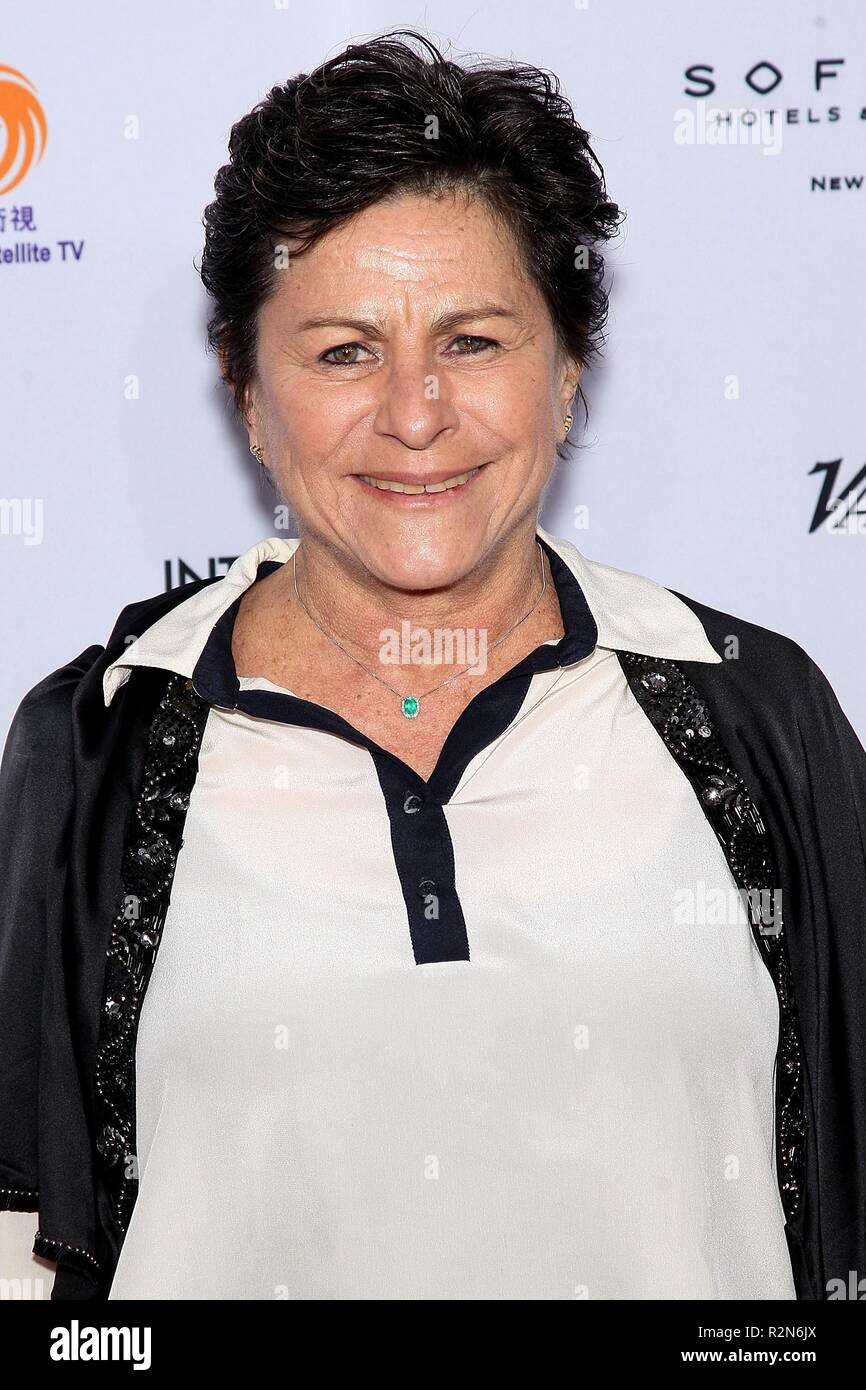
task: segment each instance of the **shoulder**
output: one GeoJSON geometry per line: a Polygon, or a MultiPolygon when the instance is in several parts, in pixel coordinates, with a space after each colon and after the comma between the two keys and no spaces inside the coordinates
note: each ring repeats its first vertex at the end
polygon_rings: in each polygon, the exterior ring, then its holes
{"type": "Polygon", "coordinates": [[[67,742],[62,735],[69,725],[69,713],[74,693],[81,680],[92,667],[104,649],[98,645],[91,645],[76,657],[45,676],[24,695],[14,713],[6,740],[3,757],[4,763],[13,757],[27,755],[34,751],[50,751],[53,755],[62,756],[66,749],[67,742]]]}
{"type": "Polygon", "coordinates": [[[104,644],[94,644],[41,679],[25,693],[14,713],[4,748],[4,761],[16,756],[39,750],[59,755],[68,750],[71,737],[72,706],[83,688],[100,683],[104,668],[118,657],[133,638],[139,636],[169,611],[215,580],[209,578],[191,582],[153,596],[129,603],[120,612],[104,644]]]}
{"type": "Polygon", "coordinates": [[[671,590],[672,594],[689,608],[700,621],[712,646],[723,660],[742,672],[763,672],[765,677],[779,676],[788,679],[791,675],[803,677],[818,668],[810,655],[791,637],[728,612],[712,607],[684,594],[671,590]]]}
{"type": "Polygon", "coordinates": [[[863,766],[864,749],[838,699],[830,680],[812,655],[790,636],[702,603],[686,595],[673,592],[700,619],[709,641],[723,660],[717,665],[683,663],[695,684],[707,694],[723,701],[731,720],[763,723],[768,736],[784,738],[792,749],[798,748],[803,752],[829,743],[846,745],[850,756],[863,766]]]}

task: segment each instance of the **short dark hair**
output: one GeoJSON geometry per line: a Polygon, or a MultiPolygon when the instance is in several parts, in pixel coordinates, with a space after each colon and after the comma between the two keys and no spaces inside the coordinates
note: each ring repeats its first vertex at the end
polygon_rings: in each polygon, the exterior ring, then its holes
{"type": "MultiPolygon", "coordinates": [[[[286,237],[297,243],[291,254],[301,254],[329,231],[381,199],[407,193],[435,195],[451,188],[480,196],[511,231],[525,265],[546,300],[560,347],[584,366],[600,353],[608,309],[604,264],[597,246],[614,235],[623,215],[607,197],[603,170],[554,75],[528,64],[461,66],[445,58],[430,40],[416,31],[400,29],[347,48],[309,74],[303,73],[276,87],[230,130],[229,161],[216,173],[214,199],[204,212],[205,244],[199,274],[214,303],[208,323],[208,347],[221,355],[238,414],[243,414],[255,372],[258,312],[280,282],[273,251],[286,237]],[[419,42],[418,53],[397,35],[419,42]]],[[[580,385],[577,392],[586,414],[586,399],[580,385]]]]}

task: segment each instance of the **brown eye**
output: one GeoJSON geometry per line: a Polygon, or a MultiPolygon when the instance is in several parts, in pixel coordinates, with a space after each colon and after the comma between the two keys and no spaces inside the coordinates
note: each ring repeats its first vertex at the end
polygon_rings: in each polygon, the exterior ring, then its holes
{"type": "Polygon", "coordinates": [[[499,345],[493,340],[475,335],[460,335],[452,341],[456,343],[472,344],[469,350],[461,353],[460,355],[476,355],[490,347],[495,347],[499,345]]]}
{"type": "Polygon", "coordinates": [[[361,344],[357,343],[347,343],[328,350],[319,356],[319,361],[327,365],[355,365],[358,359],[350,359],[343,357],[335,361],[332,357],[333,354],[342,354],[349,353],[359,350],[365,350],[361,344]]]}

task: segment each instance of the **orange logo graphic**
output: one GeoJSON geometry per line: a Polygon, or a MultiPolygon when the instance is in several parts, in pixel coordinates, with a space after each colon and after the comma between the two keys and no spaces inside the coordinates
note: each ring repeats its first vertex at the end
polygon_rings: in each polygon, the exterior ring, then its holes
{"type": "Polygon", "coordinates": [[[0,64],[0,122],[5,128],[5,147],[0,135],[0,195],[7,193],[24,178],[34,161],[41,160],[47,138],[47,127],[44,112],[35,94],[35,87],[24,74],[12,68],[0,64]]]}

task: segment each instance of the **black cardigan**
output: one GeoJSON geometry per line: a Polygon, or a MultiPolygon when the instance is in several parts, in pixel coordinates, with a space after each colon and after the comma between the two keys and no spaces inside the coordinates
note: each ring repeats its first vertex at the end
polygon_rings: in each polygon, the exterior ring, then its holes
{"type": "MultiPolygon", "coordinates": [[[[832,1298],[835,1280],[866,1276],[866,755],[822,671],[796,642],[677,594],[698,615],[721,663],[669,662],[618,652],[633,692],[695,789],[741,887],[757,884],[756,867],[765,851],[783,902],[784,934],[759,941],[782,1004],[776,1083],[777,1159],[793,1273],[798,1299],[832,1298]],[[717,756],[713,766],[693,752],[710,724],[717,756]]],[[[36,685],[22,700],[9,733],[0,771],[0,1206],[40,1213],[34,1253],[59,1262],[52,1299],[106,1299],[124,1236],[104,1155],[96,1149],[103,1122],[95,1076],[106,989],[106,958],[123,888],[124,855],[145,767],[150,727],[170,682],[166,671],[137,667],[106,709],[101,678],[126,642],[212,580],[202,580],[123,609],[105,648],[93,646],[36,685]]]]}

